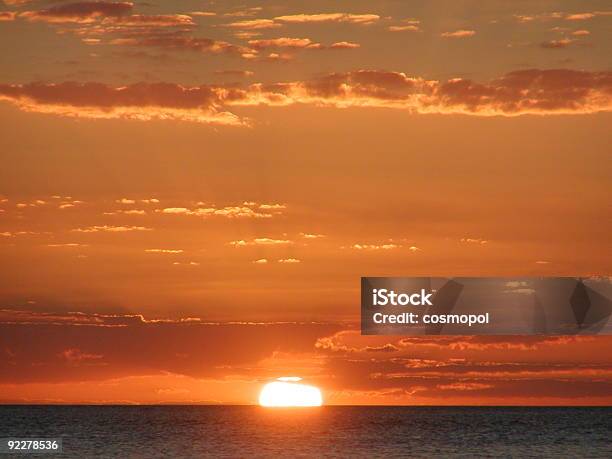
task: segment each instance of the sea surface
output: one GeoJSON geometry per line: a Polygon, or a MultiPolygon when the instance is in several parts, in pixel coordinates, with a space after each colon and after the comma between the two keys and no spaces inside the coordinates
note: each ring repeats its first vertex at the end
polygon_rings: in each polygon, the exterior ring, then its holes
{"type": "Polygon", "coordinates": [[[45,454],[38,457],[96,457],[147,458],[232,457],[239,458],[262,457],[467,457],[539,457],[571,458],[578,457],[612,458],[612,408],[442,407],[328,407],[292,409],[275,409],[246,406],[0,406],[0,437],[63,437],[63,454],[45,454]]]}

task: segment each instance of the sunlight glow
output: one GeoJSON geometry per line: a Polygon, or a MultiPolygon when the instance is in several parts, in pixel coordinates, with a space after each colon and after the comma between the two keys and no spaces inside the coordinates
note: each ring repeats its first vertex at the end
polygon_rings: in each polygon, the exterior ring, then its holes
{"type": "Polygon", "coordinates": [[[262,390],[259,397],[259,405],[266,407],[301,407],[322,406],[322,396],[320,390],[316,387],[298,383],[302,379],[298,377],[282,377],[265,385],[262,390]]]}

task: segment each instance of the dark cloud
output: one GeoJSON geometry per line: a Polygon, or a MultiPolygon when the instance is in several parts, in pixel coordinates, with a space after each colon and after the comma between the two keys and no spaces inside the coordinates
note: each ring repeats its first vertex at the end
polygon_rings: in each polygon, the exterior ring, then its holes
{"type": "Polygon", "coordinates": [[[0,22],[7,21],[14,21],[16,17],[16,13],[15,12],[7,11],[1,11],[0,14],[0,22]]]}
{"type": "Polygon", "coordinates": [[[158,374],[168,372],[197,377],[222,376],[226,366],[251,364],[271,356],[275,352],[303,352],[312,350],[317,339],[338,330],[339,325],[308,323],[206,323],[196,319],[169,321],[148,320],[139,315],[106,315],[79,313],[57,314],[7,310],[0,312],[0,383],[49,382],[84,380],[99,380],[134,375],[158,374]]]}
{"type": "Polygon", "coordinates": [[[57,5],[47,9],[22,12],[19,16],[31,21],[38,21],[54,23],[84,23],[91,22],[101,17],[116,17],[128,14],[132,11],[134,4],[130,2],[87,1],[57,5]]]}
{"type": "MultiPolygon", "coordinates": [[[[242,87],[233,87],[205,85],[187,87],[171,83],[139,83],[121,87],[113,87],[100,83],[65,83],[55,84],[35,83],[20,85],[0,84],[0,98],[13,103],[24,110],[78,117],[100,118],[173,119],[211,123],[238,125],[246,123],[230,111],[233,106],[263,105],[280,106],[299,104],[320,105],[334,107],[375,107],[399,109],[418,113],[463,114],[486,116],[496,115],[553,114],[576,114],[593,113],[612,110],[612,72],[592,72],[560,69],[552,70],[531,69],[512,72],[484,84],[467,79],[452,79],[445,82],[409,77],[403,73],[365,70],[331,74],[313,80],[271,84],[254,84],[242,87]]],[[[129,43],[166,48],[185,48],[203,52],[241,52],[228,44],[207,39],[193,39],[180,37],[134,39],[129,43]]]]}
{"type": "Polygon", "coordinates": [[[91,118],[129,118],[146,120],[151,119],[177,119],[220,124],[240,124],[238,118],[231,114],[217,110],[218,103],[226,96],[223,89],[204,85],[196,87],[185,87],[176,84],[162,83],[139,83],[123,87],[112,87],[99,83],[67,83],[57,84],[32,83],[25,85],[0,85],[0,99],[9,99],[26,111],[30,110],[67,116],[91,118]]]}

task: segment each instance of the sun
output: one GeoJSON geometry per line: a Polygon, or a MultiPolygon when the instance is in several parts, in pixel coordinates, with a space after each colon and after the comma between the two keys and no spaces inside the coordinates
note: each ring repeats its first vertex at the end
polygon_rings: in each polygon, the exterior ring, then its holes
{"type": "Polygon", "coordinates": [[[317,387],[298,383],[302,379],[298,377],[281,377],[276,380],[265,385],[261,391],[259,397],[259,405],[266,407],[304,407],[321,406],[323,402],[321,392],[317,387]]]}

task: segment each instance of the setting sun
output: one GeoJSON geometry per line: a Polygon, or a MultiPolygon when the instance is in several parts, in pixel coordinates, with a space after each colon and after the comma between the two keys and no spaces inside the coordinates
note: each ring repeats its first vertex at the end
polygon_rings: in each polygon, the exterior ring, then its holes
{"type": "Polygon", "coordinates": [[[310,385],[300,384],[301,378],[297,377],[282,377],[265,385],[260,393],[259,400],[260,405],[266,407],[301,407],[322,406],[322,398],[321,391],[316,387],[310,385]]]}

